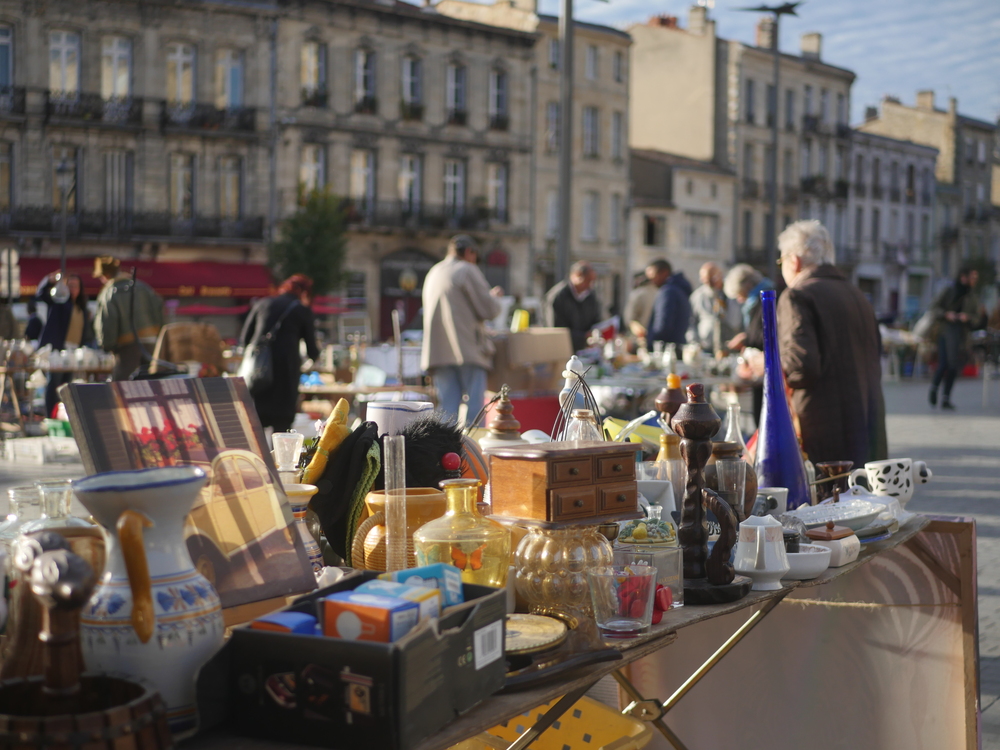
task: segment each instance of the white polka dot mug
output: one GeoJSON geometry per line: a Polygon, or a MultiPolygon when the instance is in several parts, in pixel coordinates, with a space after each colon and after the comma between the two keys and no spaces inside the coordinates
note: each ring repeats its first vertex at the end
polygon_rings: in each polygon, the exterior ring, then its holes
{"type": "Polygon", "coordinates": [[[849,478],[849,487],[859,486],[859,481],[862,477],[866,479],[868,490],[874,494],[895,497],[899,502],[900,506],[904,506],[912,498],[916,484],[927,483],[933,474],[924,461],[913,461],[908,458],[893,459],[866,463],[863,469],[854,469],[849,478]]]}

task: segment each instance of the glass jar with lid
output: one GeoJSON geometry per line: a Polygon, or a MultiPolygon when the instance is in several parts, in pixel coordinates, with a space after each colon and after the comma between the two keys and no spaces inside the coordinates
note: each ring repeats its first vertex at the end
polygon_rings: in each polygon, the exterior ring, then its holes
{"type": "Polygon", "coordinates": [[[574,409],[571,414],[571,418],[566,428],[564,439],[568,441],[572,440],[579,441],[603,441],[605,438],[598,424],[593,411],[589,409],[574,409]]]}

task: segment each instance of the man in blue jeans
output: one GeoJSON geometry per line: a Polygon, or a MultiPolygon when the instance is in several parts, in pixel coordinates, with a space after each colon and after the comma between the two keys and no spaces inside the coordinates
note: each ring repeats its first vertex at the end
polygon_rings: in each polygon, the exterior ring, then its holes
{"type": "Polygon", "coordinates": [[[449,417],[457,419],[463,398],[467,398],[467,420],[473,420],[482,407],[488,370],[492,367],[494,347],[485,330],[484,323],[499,315],[501,308],[499,300],[504,291],[498,286],[491,289],[478,265],[478,247],[469,235],[457,235],[450,240],[445,258],[429,270],[423,285],[423,340],[421,364],[423,370],[430,373],[438,394],[440,411],[449,417]]]}

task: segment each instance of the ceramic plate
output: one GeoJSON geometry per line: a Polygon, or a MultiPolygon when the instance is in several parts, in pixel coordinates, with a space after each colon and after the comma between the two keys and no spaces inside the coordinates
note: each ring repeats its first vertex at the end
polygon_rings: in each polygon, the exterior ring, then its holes
{"type": "Polygon", "coordinates": [[[809,528],[813,528],[825,525],[829,521],[833,521],[836,525],[844,526],[856,531],[870,524],[885,509],[884,505],[861,500],[847,500],[839,503],[807,507],[788,512],[788,514],[799,519],[809,528]]]}
{"type": "Polygon", "coordinates": [[[525,654],[543,650],[557,646],[566,638],[568,631],[566,624],[560,620],[550,617],[526,614],[511,614],[507,616],[505,635],[505,649],[508,654],[514,653],[525,654]]]}

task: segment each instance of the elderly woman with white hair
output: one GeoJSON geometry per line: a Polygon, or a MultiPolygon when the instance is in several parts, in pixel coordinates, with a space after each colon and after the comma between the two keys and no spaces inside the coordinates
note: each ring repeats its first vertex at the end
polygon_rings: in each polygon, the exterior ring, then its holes
{"type": "Polygon", "coordinates": [[[834,249],[827,230],[819,221],[810,220],[791,223],[778,238],[782,275],[789,288],[778,298],[777,317],[781,362],[788,386],[793,389],[792,404],[799,418],[803,448],[813,462],[851,460],[857,466],[887,457],[884,402],[881,386],[880,358],[881,344],[874,310],[861,291],[834,266],[834,249]]]}

